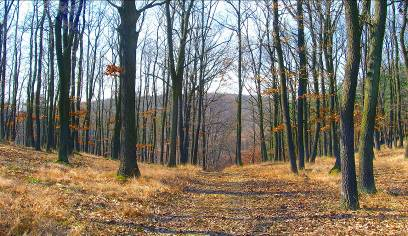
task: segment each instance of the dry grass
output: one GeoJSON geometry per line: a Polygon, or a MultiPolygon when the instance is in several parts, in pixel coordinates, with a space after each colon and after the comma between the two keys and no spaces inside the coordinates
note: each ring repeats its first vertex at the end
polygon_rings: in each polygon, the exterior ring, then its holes
{"type": "Polygon", "coordinates": [[[83,154],[74,156],[69,166],[55,163],[56,154],[48,154],[19,147],[0,145],[0,235],[8,234],[17,235],[27,233],[36,235],[45,233],[58,234],[70,234],[74,235],[92,230],[92,219],[100,217],[118,219],[130,219],[147,216],[147,203],[158,194],[173,194],[181,189],[177,187],[185,176],[192,175],[198,170],[194,167],[188,166],[171,169],[155,165],[140,164],[140,168],[143,175],[140,179],[121,180],[116,178],[117,162],[102,158],[83,154]],[[167,183],[173,182],[171,188],[167,183]]]}
{"type": "Polygon", "coordinates": [[[155,234],[159,233],[178,234],[305,234],[403,234],[408,232],[408,161],[403,159],[403,150],[395,150],[385,149],[376,154],[375,169],[378,193],[372,196],[360,195],[361,210],[352,212],[340,211],[338,203],[340,175],[328,175],[334,160],[330,158],[318,158],[314,165],[306,164],[306,169],[296,176],[290,173],[288,163],[266,163],[236,167],[230,167],[221,172],[203,172],[192,166],[185,166],[172,169],[157,165],[139,164],[142,174],[141,178],[124,181],[116,178],[118,162],[84,154],[74,156],[69,166],[55,163],[56,154],[48,154],[14,146],[0,145],[0,235],[43,234],[62,235],[101,234],[105,235],[124,234],[155,234]]]}

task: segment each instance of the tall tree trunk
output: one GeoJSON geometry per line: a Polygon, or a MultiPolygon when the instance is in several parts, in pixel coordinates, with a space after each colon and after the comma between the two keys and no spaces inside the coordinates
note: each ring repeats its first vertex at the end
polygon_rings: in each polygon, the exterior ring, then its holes
{"type": "Polygon", "coordinates": [[[177,122],[178,122],[177,128],[178,126],[179,140],[178,138],[179,144],[180,160],[180,164],[187,164],[188,160],[188,154],[185,149],[184,146],[185,132],[184,115],[183,115],[185,111],[183,102],[186,100],[183,97],[182,91],[183,89],[183,78],[181,78],[181,82],[177,88],[179,90],[180,90],[178,94],[178,107],[179,105],[178,112],[178,118],[177,122]]]}
{"type": "Polygon", "coordinates": [[[281,43],[279,34],[280,34],[279,24],[278,5],[278,0],[273,0],[273,31],[274,45],[276,49],[278,60],[280,80],[280,88],[281,104],[283,115],[284,122],[286,130],[286,140],[288,147],[288,151],[291,168],[293,173],[297,173],[296,156],[294,150],[295,146],[293,141],[292,130],[290,119],[288,98],[287,96],[286,77],[285,72],[286,74],[286,69],[284,65],[283,55],[281,43]]]}
{"type": "Polygon", "coordinates": [[[204,19],[205,15],[204,10],[204,0],[201,1],[202,6],[201,13],[201,26],[202,24],[201,33],[201,46],[199,54],[199,64],[200,62],[199,70],[198,93],[198,99],[197,122],[196,127],[194,131],[194,134],[192,148],[192,155],[191,159],[193,165],[196,165],[198,161],[199,138],[199,137],[201,125],[202,119],[201,121],[202,115],[203,106],[204,86],[204,73],[205,67],[204,60],[206,37],[206,32],[207,32],[204,26],[204,19]]]}
{"type": "Polygon", "coordinates": [[[380,75],[380,70],[382,59],[382,48],[384,36],[387,8],[387,3],[384,1],[375,1],[375,15],[370,26],[370,37],[369,44],[367,78],[365,83],[364,100],[364,105],[361,125],[359,149],[360,165],[359,164],[360,171],[359,175],[360,185],[360,191],[371,194],[376,192],[373,167],[374,152],[373,151],[373,139],[375,122],[380,75]]]}
{"type": "Polygon", "coordinates": [[[140,172],[138,168],[136,157],[136,142],[135,105],[136,54],[138,34],[136,30],[136,24],[141,13],[136,9],[135,0],[128,1],[122,0],[122,6],[118,9],[120,16],[121,22],[118,28],[120,39],[120,64],[122,71],[120,75],[121,107],[120,105],[121,111],[120,154],[120,164],[118,172],[118,176],[132,177],[136,177],[140,176],[140,172]]]}
{"type": "Polygon", "coordinates": [[[310,28],[313,48],[312,49],[311,66],[313,81],[313,86],[316,99],[315,103],[316,117],[315,127],[313,139],[311,147],[310,163],[314,163],[317,155],[317,150],[320,134],[320,124],[321,120],[320,113],[320,104],[319,87],[319,83],[317,70],[316,66],[316,51],[318,46],[317,45],[316,35],[313,28],[313,20],[311,8],[310,4],[309,0],[306,2],[307,10],[308,10],[309,22],[311,26],[310,28]]]}
{"type": "Polygon", "coordinates": [[[237,118],[236,139],[236,160],[235,158],[236,165],[242,165],[241,149],[242,141],[241,137],[242,129],[242,89],[243,85],[242,80],[242,42],[241,21],[241,0],[238,0],[238,8],[237,15],[238,19],[237,23],[238,29],[237,28],[238,40],[238,87],[237,108],[237,118]]]}
{"type": "Polygon", "coordinates": [[[184,9],[186,1],[184,1],[182,5],[183,9],[181,19],[182,17],[180,28],[181,26],[181,35],[180,44],[177,61],[177,65],[174,56],[174,48],[172,34],[173,29],[172,18],[170,12],[170,0],[165,1],[166,8],[167,34],[168,49],[169,55],[169,71],[171,80],[172,94],[172,104],[171,123],[170,146],[170,152],[168,166],[171,167],[175,167],[176,165],[177,134],[178,128],[179,102],[183,101],[182,100],[182,85],[184,69],[185,55],[185,51],[187,42],[189,19],[194,0],[189,1],[187,9],[184,9]]]}
{"type": "Polygon", "coordinates": [[[268,156],[267,152],[265,136],[264,129],[264,118],[263,103],[263,99],[261,93],[261,85],[259,80],[257,88],[257,106],[259,114],[259,130],[261,146],[261,155],[262,161],[266,161],[268,160],[268,156]]]}
{"type": "Polygon", "coordinates": [[[35,149],[37,150],[41,150],[41,124],[40,101],[40,97],[42,78],[41,79],[42,71],[42,66],[43,44],[43,33],[44,27],[43,27],[45,19],[46,13],[46,9],[44,6],[44,9],[40,24],[40,34],[39,51],[37,79],[37,84],[35,102],[36,127],[36,132],[35,149]]]}
{"type": "Polygon", "coordinates": [[[70,154],[74,151],[79,151],[78,136],[78,130],[75,126],[76,122],[76,114],[75,116],[76,108],[76,100],[79,99],[75,97],[76,93],[75,92],[76,79],[75,71],[77,63],[77,59],[76,56],[79,44],[79,38],[83,35],[77,34],[75,34],[72,52],[71,53],[71,80],[70,84],[71,88],[70,95],[70,114],[71,124],[72,124],[70,129],[71,131],[71,137],[70,154]]]}
{"type": "Polygon", "coordinates": [[[84,4],[84,7],[82,17],[82,26],[81,31],[79,37],[79,45],[80,53],[78,65],[78,78],[76,92],[76,96],[75,109],[77,113],[75,117],[74,124],[77,130],[76,131],[76,135],[74,136],[75,140],[74,140],[76,147],[76,148],[79,152],[81,149],[79,132],[80,130],[80,117],[81,103],[83,78],[84,70],[83,66],[84,56],[84,50],[83,39],[85,28],[86,21],[85,20],[85,14],[86,4],[84,4]]]}
{"type": "MultiPolygon", "coordinates": [[[[204,69],[203,60],[201,57],[204,57],[204,55],[200,55],[200,70],[199,80],[198,97],[198,101],[197,122],[197,126],[195,130],[195,136],[193,140],[194,140],[193,146],[192,165],[196,165],[198,161],[198,153],[199,137],[202,120],[201,122],[203,106],[203,99],[204,89],[203,87],[204,81],[203,75],[204,77],[204,69]]],[[[202,52],[203,54],[204,50],[202,47],[202,52]]]]}
{"type": "Polygon", "coordinates": [[[56,21],[56,42],[57,58],[59,73],[60,80],[59,85],[59,99],[60,131],[59,144],[58,161],[66,163],[70,162],[69,161],[68,156],[70,135],[69,134],[69,100],[70,58],[70,44],[66,45],[62,45],[64,40],[64,44],[68,41],[67,17],[68,5],[68,1],[64,0],[60,0],[59,9],[56,21]],[[63,31],[63,34],[60,32],[63,31]]]}
{"type": "Polygon", "coordinates": [[[55,127],[54,122],[55,113],[54,108],[54,79],[55,75],[54,64],[54,60],[55,56],[54,51],[54,30],[49,7],[49,0],[45,1],[45,6],[47,9],[47,15],[50,28],[49,35],[49,61],[50,61],[49,65],[50,69],[48,89],[48,100],[49,104],[48,105],[49,107],[47,116],[48,120],[47,137],[47,146],[46,148],[47,152],[50,152],[52,148],[55,148],[54,131],[55,127]]]}
{"type": "Polygon", "coordinates": [[[307,81],[307,70],[306,51],[305,53],[306,48],[304,32],[303,13],[303,0],[297,0],[297,13],[298,35],[298,40],[297,42],[299,58],[299,81],[297,99],[297,145],[298,153],[299,169],[304,169],[305,165],[305,147],[304,136],[304,104],[306,101],[306,97],[303,95],[306,93],[307,81]]]}
{"type": "Polygon", "coordinates": [[[115,121],[113,134],[112,139],[112,145],[111,158],[115,160],[119,158],[120,150],[120,137],[121,119],[121,115],[120,117],[121,111],[121,86],[119,81],[119,86],[116,85],[118,81],[115,81],[115,85],[116,89],[115,94],[115,121]]]}
{"type": "Polygon", "coordinates": [[[341,99],[340,112],[340,142],[342,175],[341,182],[341,206],[346,209],[355,209],[359,208],[355,165],[354,152],[354,118],[353,116],[359,67],[361,53],[360,49],[361,35],[361,31],[359,11],[357,4],[357,1],[344,1],[347,37],[347,53],[346,62],[344,70],[344,74],[343,91],[341,99]]]}
{"type": "MultiPolygon", "coordinates": [[[[325,114],[327,110],[327,106],[326,95],[327,97],[325,86],[325,76],[323,75],[324,71],[323,64],[323,55],[322,57],[323,51],[323,43],[321,43],[319,45],[319,55],[318,53],[319,59],[319,63],[318,61],[319,67],[319,73],[321,78],[320,79],[322,103],[322,108],[319,112],[321,116],[322,120],[322,127],[326,127],[326,123],[325,114]]],[[[322,152],[324,156],[328,156],[329,155],[328,146],[328,135],[326,131],[323,131],[323,135],[322,139],[323,143],[322,144],[323,148],[322,152]]],[[[323,40],[320,40],[320,42],[323,42],[323,40]]],[[[322,31],[322,26],[320,30],[322,31]]]]}
{"type": "MultiPolygon", "coordinates": [[[[17,96],[19,84],[19,78],[21,63],[21,58],[22,54],[21,52],[22,40],[23,34],[21,34],[20,43],[19,41],[19,46],[17,46],[18,44],[17,40],[18,30],[18,24],[16,24],[15,27],[15,33],[14,52],[15,56],[14,61],[15,59],[14,66],[13,90],[12,103],[12,110],[11,119],[12,125],[10,139],[13,143],[15,141],[16,137],[16,125],[17,121],[16,118],[18,109],[17,105],[17,96]],[[20,50],[20,55],[19,53],[20,50]]],[[[20,13],[19,0],[17,2],[17,22],[19,19],[20,13]]],[[[0,37],[1,39],[1,34],[0,37]]]]}
{"type": "Polygon", "coordinates": [[[6,0],[4,2],[4,10],[3,21],[0,25],[1,31],[0,36],[1,40],[1,44],[0,51],[2,51],[0,54],[1,61],[0,66],[1,90],[0,101],[0,140],[3,140],[5,136],[5,116],[6,118],[5,109],[5,94],[6,76],[7,44],[8,20],[9,4],[12,4],[12,2],[10,3],[6,0]]]}
{"type": "MultiPolygon", "coordinates": [[[[202,150],[201,148],[202,154],[202,169],[205,170],[207,169],[207,141],[206,124],[206,112],[207,104],[203,107],[202,118],[202,129],[201,127],[202,133],[202,150]]],[[[202,99],[206,100],[206,96],[202,99]]]]}
{"type": "MultiPolygon", "coordinates": [[[[283,159],[282,154],[282,150],[280,142],[280,133],[278,132],[274,132],[274,160],[277,161],[282,161],[283,159]]],[[[273,107],[274,105],[273,112],[274,117],[273,120],[273,124],[276,128],[279,124],[279,119],[278,121],[280,114],[279,110],[280,104],[280,95],[276,93],[274,93],[273,98],[273,107]]],[[[277,89],[277,81],[276,75],[273,75],[273,89],[277,89]]]]}
{"type": "Polygon", "coordinates": [[[79,19],[83,4],[83,0],[81,0],[77,9],[72,1],[69,9],[67,0],[60,0],[58,14],[56,20],[56,28],[55,32],[56,40],[56,52],[60,79],[59,84],[59,101],[58,108],[59,106],[60,124],[59,141],[58,160],[59,162],[68,163],[69,161],[68,155],[69,155],[70,136],[69,125],[70,120],[69,111],[70,107],[69,94],[69,86],[71,75],[71,51],[72,49],[74,36],[76,32],[79,19]],[[69,10],[71,15],[74,15],[74,11],[76,11],[75,18],[68,19],[67,15],[69,10]]]}
{"type": "MultiPolygon", "coordinates": [[[[161,120],[161,127],[160,156],[160,164],[164,164],[165,162],[164,158],[165,150],[165,145],[167,148],[167,143],[166,138],[167,134],[166,130],[167,110],[168,102],[169,82],[169,73],[166,74],[164,69],[163,71],[163,87],[162,108],[163,110],[161,120]]],[[[167,154],[167,149],[166,152],[167,154]]]]}
{"type": "MultiPolygon", "coordinates": [[[[25,145],[29,147],[31,147],[34,145],[34,141],[32,113],[33,113],[32,100],[33,99],[31,95],[34,88],[33,88],[32,84],[35,79],[33,75],[34,72],[35,74],[35,67],[33,71],[33,43],[31,43],[30,46],[29,58],[30,63],[29,68],[29,77],[27,85],[26,111],[25,138],[25,145]]],[[[37,9],[37,3],[34,3],[34,13],[32,19],[31,25],[30,42],[34,41],[36,37],[36,32],[34,29],[35,16],[35,12],[37,9]]]]}
{"type": "MultiPolygon", "coordinates": [[[[400,43],[402,51],[405,67],[405,71],[407,77],[408,75],[408,52],[405,43],[405,33],[407,21],[407,17],[408,5],[407,1],[404,1],[403,6],[403,15],[402,13],[403,18],[401,27],[400,36],[400,43]]],[[[408,143],[407,141],[406,148],[405,157],[408,158],[408,143]]]]}
{"type": "Polygon", "coordinates": [[[336,117],[335,102],[337,94],[336,87],[336,81],[334,73],[333,44],[333,34],[334,34],[331,17],[331,9],[329,6],[326,10],[326,16],[324,26],[324,42],[323,48],[325,61],[327,69],[327,75],[329,78],[329,93],[330,97],[329,101],[330,119],[330,127],[329,154],[334,155],[336,160],[334,166],[330,172],[335,172],[340,171],[341,167],[338,137],[337,126],[335,118],[336,117]]]}

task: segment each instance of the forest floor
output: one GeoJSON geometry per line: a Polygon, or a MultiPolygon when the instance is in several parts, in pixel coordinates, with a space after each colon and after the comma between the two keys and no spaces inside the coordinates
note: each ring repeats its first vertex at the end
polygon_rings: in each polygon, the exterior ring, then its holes
{"type": "Polygon", "coordinates": [[[403,235],[408,233],[408,160],[403,160],[403,150],[384,150],[376,154],[375,167],[378,193],[372,196],[360,195],[360,211],[344,211],[339,208],[339,175],[328,175],[334,160],[330,158],[319,158],[314,165],[308,165],[305,171],[296,176],[289,173],[289,163],[267,163],[237,167],[231,167],[219,172],[204,172],[192,166],[183,166],[171,169],[154,164],[140,164],[142,175],[140,179],[122,180],[115,177],[118,162],[98,157],[82,154],[74,155],[69,166],[55,163],[56,155],[15,146],[0,144],[0,235],[42,234],[65,235],[157,235],[164,234],[177,235],[181,234],[198,235],[274,235],[278,234],[343,235],[403,235]]]}

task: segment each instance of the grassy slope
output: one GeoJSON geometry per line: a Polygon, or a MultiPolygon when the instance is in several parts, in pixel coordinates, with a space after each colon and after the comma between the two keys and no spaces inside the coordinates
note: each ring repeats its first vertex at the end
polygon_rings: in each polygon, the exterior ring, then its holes
{"type": "Polygon", "coordinates": [[[47,154],[13,146],[0,145],[0,235],[29,233],[37,235],[46,233],[57,234],[146,234],[159,233],[182,234],[257,234],[296,233],[321,234],[353,232],[359,234],[373,233],[382,234],[402,234],[408,232],[408,162],[403,160],[403,150],[385,150],[378,153],[375,162],[378,194],[369,197],[362,195],[360,204],[363,209],[353,212],[340,211],[338,207],[339,183],[339,176],[327,174],[333,163],[332,159],[320,157],[314,166],[307,166],[306,171],[297,176],[290,174],[288,164],[273,164],[269,163],[246,166],[242,168],[233,167],[220,172],[203,172],[191,166],[170,169],[156,165],[141,164],[142,179],[125,181],[116,179],[117,162],[83,154],[74,156],[71,165],[67,166],[54,163],[55,154],[47,154]]]}

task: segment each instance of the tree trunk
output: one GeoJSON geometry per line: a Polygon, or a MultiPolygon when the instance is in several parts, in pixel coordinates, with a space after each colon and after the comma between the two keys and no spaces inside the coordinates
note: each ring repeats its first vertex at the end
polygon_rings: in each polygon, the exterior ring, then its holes
{"type": "MultiPolygon", "coordinates": [[[[121,119],[121,115],[120,117],[121,111],[121,88],[120,83],[119,81],[119,86],[116,86],[115,97],[115,119],[114,130],[112,138],[112,145],[111,158],[115,160],[119,158],[120,148],[120,137],[121,119]]],[[[115,81],[116,85],[117,81],[115,81]]]]}
{"type": "Polygon", "coordinates": [[[42,73],[42,65],[43,45],[43,33],[44,27],[43,27],[45,19],[46,14],[46,10],[44,7],[44,11],[41,20],[40,25],[40,29],[39,56],[38,61],[37,84],[35,102],[36,127],[36,132],[35,149],[39,151],[40,149],[41,151],[41,126],[40,101],[40,95],[42,79],[41,77],[42,73]]]}
{"type": "Polygon", "coordinates": [[[237,28],[238,40],[238,87],[237,108],[237,118],[236,139],[236,165],[242,165],[241,149],[242,143],[241,135],[242,131],[242,89],[243,85],[242,80],[242,47],[241,18],[241,14],[240,10],[241,4],[241,0],[238,0],[237,22],[238,30],[237,28]]]}
{"type": "MultiPolygon", "coordinates": [[[[81,108],[83,79],[84,69],[83,62],[84,60],[83,39],[85,28],[86,21],[85,20],[85,15],[86,3],[84,6],[82,17],[82,26],[79,38],[79,43],[80,53],[78,65],[78,77],[77,86],[76,93],[77,91],[76,98],[76,102],[75,106],[76,106],[75,110],[80,113],[81,108]]],[[[77,113],[74,124],[77,129],[77,131],[75,137],[75,142],[77,150],[79,151],[81,150],[80,137],[80,115],[77,113]]]]}
{"type": "Polygon", "coordinates": [[[1,41],[0,51],[2,51],[0,54],[1,61],[0,66],[1,89],[0,102],[0,140],[3,140],[5,136],[5,116],[6,118],[5,109],[5,94],[6,76],[7,44],[8,21],[8,11],[9,13],[8,5],[8,1],[6,0],[4,2],[4,10],[3,21],[0,25],[1,31],[0,35],[1,41]]]}
{"type": "MultiPolygon", "coordinates": [[[[33,75],[34,72],[35,74],[35,67],[33,72],[33,43],[31,43],[30,46],[30,50],[29,55],[30,59],[29,72],[29,77],[27,85],[27,90],[26,109],[25,140],[25,145],[28,147],[32,147],[34,144],[34,134],[33,129],[32,112],[33,114],[32,99],[33,99],[31,95],[33,90],[32,81],[36,81],[33,75]]],[[[35,15],[33,14],[31,26],[30,42],[34,41],[36,37],[36,32],[34,29],[34,23],[35,15]]],[[[34,7],[34,12],[35,14],[35,12],[37,8],[37,4],[35,2],[34,7]]]]}
{"type": "Polygon", "coordinates": [[[299,81],[297,99],[297,145],[298,153],[299,169],[304,169],[305,165],[305,154],[304,131],[304,103],[306,102],[306,98],[304,95],[306,91],[307,81],[307,66],[306,55],[305,51],[306,49],[304,33],[303,12],[303,0],[297,0],[297,13],[298,35],[298,40],[297,42],[299,58],[299,81]]]}
{"type": "Polygon", "coordinates": [[[47,8],[47,15],[50,27],[49,38],[49,59],[50,63],[49,65],[50,69],[48,89],[48,97],[49,102],[48,106],[49,106],[47,118],[48,118],[47,137],[47,149],[46,147],[47,152],[50,152],[52,148],[55,148],[54,131],[55,126],[54,119],[55,115],[54,106],[54,79],[55,75],[54,66],[54,31],[51,18],[48,0],[45,5],[47,8]]]}
{"type": "Polygon", "coordinates": [[[341,168],[339,146],[338,137],[337,126],[335,118],[336,116],[335,103],[337,93],[336,88],[336,82],[334,73],[333,54],[333,35],[334,31],[332,26],[331,13],[330,6],[326,10],[326,17],[324,25],[324,39],[323,48],[325,61],[327,69],[327,75],[329,78],[329,95],[330,125],[329,153],[329,154],[334,155],[336,160],[334,166],[329,172],[338,172],[341,168]]]}
{"type": "Polygon", "coordinates": [[[59,101],[60,129],[59,140],[58,161],[65,163],[69,162],[70,136],[69,125],[70,120],[69,111],[70,107],[69,94],[69,86],[71,75],[71,53],[74,35],[76,32],[80,14],[83,4],[83,0],[81,0],[77,10],[74,4],[71,4],[70,14],[75,14],[73,13],[76,9],[75,18],[69,20],[73,22],[68,22],[68,1],[66,0],[60,0],[58,14],[56,20],[56,28],[55,32],[56,40],[56,52],[60,79],[59,84],[59,101]]]}
{"type": "Polygon", "coordinates": [[[382,48],[382,44],[385,28],[386,4],[380,1],[376,3],[376,13],[371,32],[371,36],[369,54],[369,60],[366,86],[365,84],[364,109],[362,119],[359,150],[360,158],[360,190],[367,193],[373,193],[376,191],[374,182],[373,167],[373,160],[374,156],[373,149],[373,137],[375,122],[377,101],[380,75],[380,71],[382,48]]]}
{"type": "Polygon", "coordinates": [[[315,129],[312,143],[311,148],[310,162],[314,164],[317,154],[317,150],[320,134],[320,123],[321,119],[320,114],[320,103],[319,88],[319,84],[318,75],[316,67],[316,56],[317,44],[316,35],[313,28],[313,20],[311,8],[310,4],[310,0],[306,2],[307,9],[309,13],[308,15],[309,17],[309,21],[311,25],[310,29],[311,33],[313,47],[312,49],[311,66],[313,81],[313,86],[316,99],[315,105],[316,115],[315,129]]]}
{"type": "MultiPolygon", "coordinates": [[[[164,73],[163,84],[163,110],[161,122],[161,138],[160,157],[160,164],[164,164],[165,160],[164,159],[164,155],[165,145],[167,148],[167,142],[165,136],[166,135],[167,136],[166,128],[167,110],[168,102],[169,82],[169,73],[165,74],[164,73]]],[[[167,154],[167,149],[166,152],[167,154]]]]}
{"type": "Polygon", "coordinates": [[[376,113],[378,92],[379,86],[381,61],[382,59],[382,50],[385,28],[387,5],[386,1],[375,1],[375,15],[371,25],[369,44],[367,78],[365,83],[364,104],[361,126],[359,148],[360,166],[359,164],[360,171],[359,175],[360,185],[360,191],[371,194],[376,192],[373,169],[373,161],[374,157],[373,146],[373,141],[376,113]]]}
{"type": "MultiPolygon", "coordinates": [[[[408,52],[405,43],[405,33],[407,21],[407,17],[408,5],[407,1],[404,1],[403,6],[403,19],[400,34],[400,43],[402,51],[405,67],[405,71],[407,77],[408,75],[408,52]]],[[[408,158],[408,141],[406,145],[405,158],[408,158]]]]}
{"type": "MultiPolygon", "coordinates": [[[[194,0],[191,0],[189,3],[187,9],[183,9],[181,19],[182,17],[180,28],[181,26],[181,36],[178,55],[177,64],[175,63],[174,52],[174,48],[172,34],[173,29],[172,18],[170,12],[170,0],[165,1],[166,9],[167,33],[168,50],[169,54],[169,68],[172,87],[172,105],[171,122],[170,149],[170,153],[168,167],[176,167],[176,161],[177,137],[178,125],[179,105],[178,103],[182,101],[182,85],[184,69],[185,56],[185,52],[187,40],[188,32],[189,19],[194,0]]],[[[185,3],[181,5],[184,7],[185,3]]],[[[180,134],[183,132],[181,129],[180,134]]]]}
{"type": "Polygon", "coordinates": [[[344,1],[346,25],[347,37],[347,54],[344,72],[343,93],[341,98],[340,115],[340,142],[342,175],[341,182],[341,206],[346,209],[351,209],[353,210],[359,208],[355,165],[354,152],[354,119],[353,115],[357,83],[361,53],[360,49],[361,35],[361,30],[358,7],[356,1],[344,1]]]}
{"type": "MultiPolygon", "coordinates": [[[[10,139],[13,143],[15,141],[16,137],[16,125],[17,121],[16,118],[18,109],[17,105],[17,96],[19,84],[19,78],[21,63],[21,57],[22,55],[21,50],[23,33],[21,36],[19,46],[19,50],[17,47],[18,24],[17,23],[15,29],[15,33],[14,52],[15,56],[14,61],[15,59],[14,66],[13,90],[12,103],[12,110],[11,119],[12,125],[10,139]],[[19,53],[20,50],[20,55],[19,53]]],[[[17,2],[17,21],[18,21],[20,13],[19,2],[19,0],[17,2]]],[[[1,39],[1,34],[0,37],[1,39]]]]}
{"type": "Polygon", "coordinates": [[[279,32],[280,31],[279,27],[278,4],[278,0],[273,0],[273,31],[274,43],[277,53],[279,69],[280,81],[280,88],[281,104],[283,115],[284,122],[286,130],[286,140],[288,147],[288,151],[291,168],[292,173],[297,173],[296,156],[294,150],[294,145],[292,133],[292,129],[290,119],[288,98],[287,96],[286,77],[285,72],[286,74],[286,69],[284,65],[283,55],[279,32]]]}
{"type": "Polygon", "coordinates": [[[136,144],[135,103],[136,57],[136,53],[138,34],[136,30],[136,24],[141,13],[136,9],[135,0],[128,1],[122,0],[122,6],[118,9],[120,16],[121,22],[118,28],[120,39],[120,64],[122,71],[120,74],[121,98],[121,111],[120,154],[120,164],[118,172],[118,176],[131,177],[136,177],[140,176],[140,172],[138,168],[136,157],[136,144]]]}

